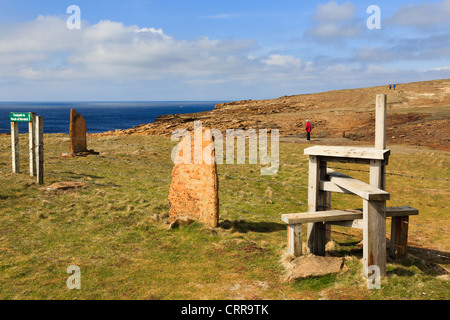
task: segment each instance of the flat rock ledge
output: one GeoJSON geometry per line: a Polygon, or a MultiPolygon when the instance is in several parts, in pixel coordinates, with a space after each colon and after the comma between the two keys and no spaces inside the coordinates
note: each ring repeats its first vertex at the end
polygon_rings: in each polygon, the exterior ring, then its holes
{"type": "Polygon", "coordinates": [[[38,188],[39,191],[51,193],[66,192],[72,192],[85,187],[85,184],[81,182],[57,182],[45,187],[38,188]]]}
{"type": "Polygon", "coordinates": [[[297,279],[322,276],[330,274],[336,274],[347,269],[344,264],[344,258],[338,257],[325,257],[309,254],[296,258],[292,259],[292,257],[283,257],[283,264],[287,270],[286,277],[287,281],[294,281],[297,279]]]}

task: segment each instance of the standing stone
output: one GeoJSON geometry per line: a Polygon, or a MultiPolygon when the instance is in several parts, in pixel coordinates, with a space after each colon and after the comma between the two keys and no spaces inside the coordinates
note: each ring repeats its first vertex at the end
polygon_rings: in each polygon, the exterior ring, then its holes
{"type": "MultiPolygon", "coordinates": [[[[174,222],[178,220],[195,220],[211,227],[217,227],[219,218],[218,178],[216,165],[215,161],[210,161],[216,156],[212,147],[213,141],[210,130],[200,128],[196,129],[194,135],[198,139],[190,139],[188,148],[191,148],[190,163],[175,163],[172,173],[172,181],[169,193],[169,222],[174,222]],[[204,159],[199,160],[198,156],[200,151],[204,159]],[[211,158],[206,159],[205,155],[211,158]]],[[[179,151],[177,157],[182,156],[179,151]]],[[[182,150],[185,152],[186,148],[182,150]]]]}
{"type": "Polygon", "coordinates": [[[86,138],[87,129],[86,122],[83,116],[75,111],[74,109],[70,109],[70,127],[71,149],[71,153],[88,152],[87,145],[87,136],[86,138]]]}

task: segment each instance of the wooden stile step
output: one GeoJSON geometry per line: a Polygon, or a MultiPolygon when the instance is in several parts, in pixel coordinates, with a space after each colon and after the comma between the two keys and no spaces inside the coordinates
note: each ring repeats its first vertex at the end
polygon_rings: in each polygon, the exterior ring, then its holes
{"type": "MultiPolygon", "coordinates": [[[[288,224],[288,253],[297,256],[302,256],[302,224],[307,223],[313,223],[322,222],[332,224],[336,224],[351,227],[361,228],[360,223],[363,218],[363,211],[360,209],[356,210],[337,210],[313,212],[282,214],[281,219],[288,224]]],[[[396,207],[386,207],[386,217],[392,217],[391,240],[391,247],[390,254],[393,258],[406,255],[407,241],[408,219],[410,215],[418,215],[418,210],[409,206],[398,206],[396,207]]]]}
{"type": "MultiPolygon", "coordinates": [[[[363,214],[361,209],[357,209],[353,210],[332,210],[328,211],[308,212],[301,213],[281,214],[281,220],[288,224],[298,224],[318,222],[326,222],[358,220],[363,218],[363,214]]],[[[395,207],[386,207],[386,217],[394,217],[414,215],[418,215],[418,210],[409,206],[399,206],[395,207]]]]}
{"type": "Polygon", "coordinates": [[[335,188],[343,189],[341,192],[337,189],[328,189],[325,191],[333,191],[340,192],[349,193],[357,195],[366,200],[371,201],[381,201],[390,199],[390,194],[387,192],[376,187],[366,183],[343,174],[328,168],[327,171],[327,177],[329,180],[329,182],[323,182],[321,187],[331,187],[335,186],[335,188]]]}
{"type": "Polygon", "coordinates": [[[344,146],[313,146],[304,150],[305,155],[326,157],[339,158],[339,157],[344,158],[366,159],[373,160],[385,160],[390,154],[390,150],[381,150],[373,148],[350,147],[344,146]]]}

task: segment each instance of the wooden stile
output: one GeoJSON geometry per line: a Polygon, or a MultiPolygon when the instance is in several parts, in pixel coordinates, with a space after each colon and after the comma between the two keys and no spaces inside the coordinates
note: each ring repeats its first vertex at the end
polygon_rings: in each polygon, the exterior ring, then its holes
{"type": "Polygon", "coordinates": [[[308,252],[318,255],[325,255],[325,243],[330,240],[330,225],[339,225],[363,229],[363,273],[367,278],[371,266],[377,266],[380,271],[380,276],[386,276],[386,216],[392,217],[390,257],[398,257],[406,254],[409,215],[418,215],[418,210],[407,206],[386,208],[386,201],[390,199],[390,195],[386,190],[386,167],[391,151],[386,149],[386,122],[387,100],[386,95],[376,95],[375,148],[323,146],[316,146],[305,149],[304,153],[309,156],[308,205],[308,213],[282,214],[281,219],[288,224],[288,252],[296,256],[301,255],[301,227],[304,222],[308,224],[307,242],[308,252]],[[370,165],[369,184],[327,168],[327,162],[356,163],[370,165]],[[359,210],[331,210],[331,192],[351,194],[361,197],[363,201],[363,208],[359,210]]]}

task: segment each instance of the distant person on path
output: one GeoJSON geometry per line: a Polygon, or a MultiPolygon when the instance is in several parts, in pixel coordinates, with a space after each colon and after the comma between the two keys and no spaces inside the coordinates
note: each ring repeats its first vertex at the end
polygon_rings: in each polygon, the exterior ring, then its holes
{"type": "Polygon", "coordinates": [[[305,128],[306,133],[307,141],[310,141],[310,137],[311,129],[312,129],[311,124],[307,118],[306,121],[306,130],[305,128]]]}
{"type": "Polygon", "coordinates": [[[390,83],[389,85],[389,89],[390,91],[392,87],[390,83]]]}
{"type": "Polygon", "coordinates": [[[393,87],[394,91],[396,88],[396,84],[394,84],[393,87]]]}

